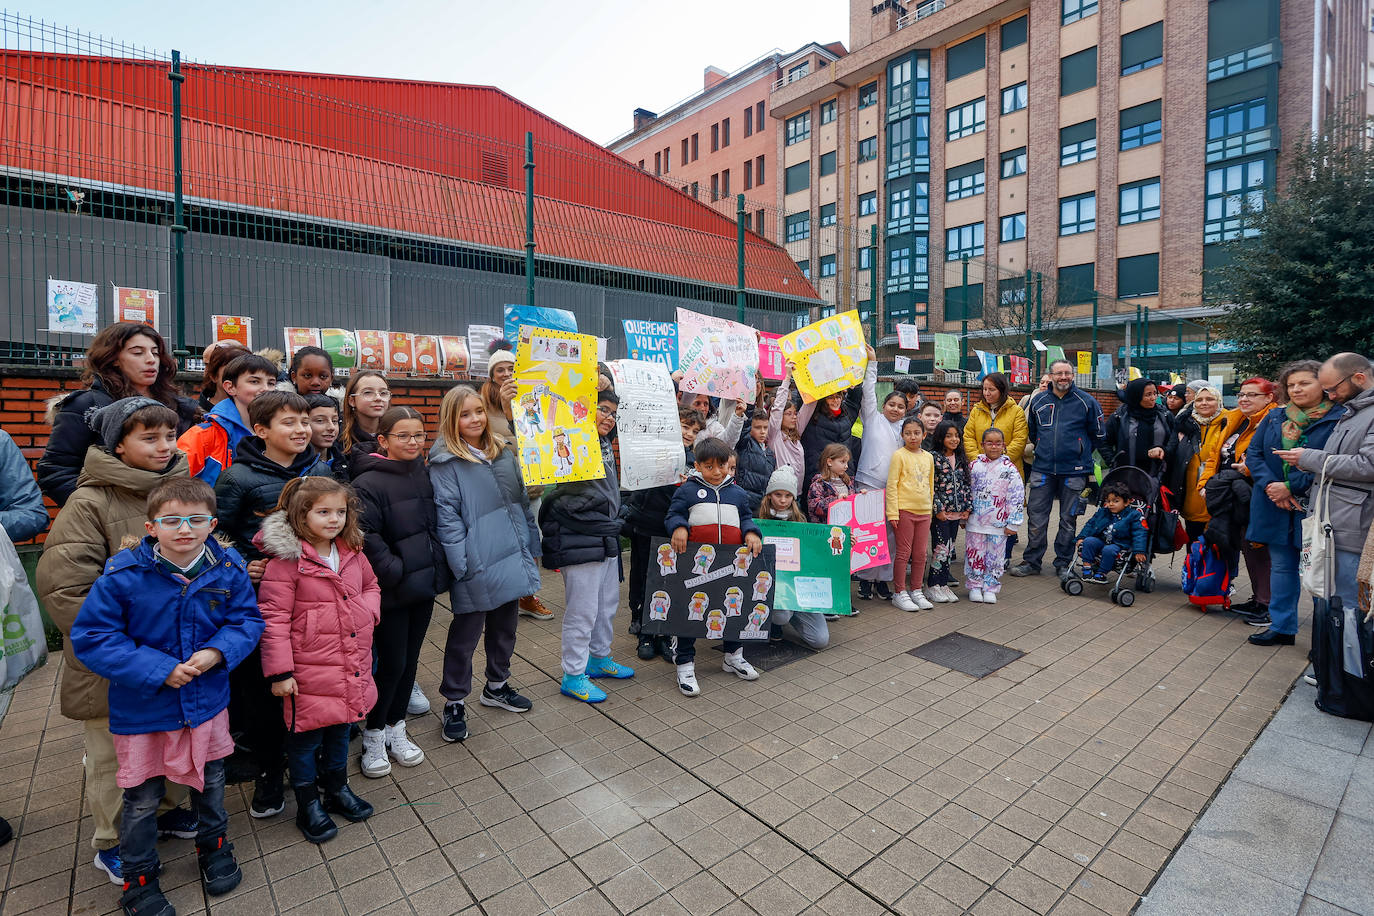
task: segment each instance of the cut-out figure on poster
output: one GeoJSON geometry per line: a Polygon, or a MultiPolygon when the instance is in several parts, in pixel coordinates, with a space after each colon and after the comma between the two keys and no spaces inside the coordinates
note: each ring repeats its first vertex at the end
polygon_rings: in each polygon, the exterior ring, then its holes
{"type": "Polygon", "coordinates": [[[671,604],[670,599],[666,592],[660,590],[653,593],[650,602],[650,619],[662,621],[667,619],[671,604]]]}
{"type": "Polygon", "coordinates": [[[733,571],[732,575],[736,577],[747,577],[751,558],[751,550],[746,546],[741,546],[736,550],[733,562],[733,571]]]}
{"type": "Polygon", "coordinates": [[[671,544],[663,544],[658,548],[657,555],[657,561],[659,566],[660,574],[665,577],[676,573],[676,562],[677,554],[672,548],[671,544]]]}
{"type": "Polygon", "coordinates": [[[569,443],[567,431],[561,428],[555,428],[553,434],[553,442],[554,446],[552,460],[555,470],[555,476],[562,477],[571,474],[573,469],[572,453],[569,443]]]}
{"type": "Polygon", "coordinates": [[[707,609],[708,602],[708,598],[706,594],[702,592],[695,592],[688,603],[688,620],[697,621],[703,620],[707,609]]]}
{"type": "Polygon", "coordinates": [[[702,574],[709,572],[712,563],[715,557],[715,550],[713,545],[705,544],[700,546],[695,555],[693,570],[695,573],[702,574]]]}
{"type": "Polygon", "coordinates": [[[526,435],[532,435],[543,431],[543,419],[540,409],[539,399],[534,393],[528,393],[520,399],[521,420],[526,435]]]}
{"type": "Polygon", "coordinates": [[[748,617],[748,624],[741,632],[742,638],[759,637],[763,632],[763,628],[769,616],[769,608],[763,604],[756,604],[748,617]]]}
{"type": "Polygon", "coordinates": [[[842,528],[831,526],[830,533],[829,545],[833,555],[837,556],[841,554],[844,548],[844,538],[842,528]]]}
{"type": "Polygon", "coordinates": [[[724,601],[725,617],[735,617],[741,614],[744,599],[743,592],[740,588],[732,586],[725,593],[724,601]]]}
{"type": "Polygon", "coordinates": [[[725,615],[720,609],[712,609],[707,616],[707,639],[722,639],[725,625],[725,615]]]}
{"type": "Polygon", "coordinates": [[[765,570],[756,575],[754,582],[751,600],[765,600],[771,587],[773,576],[765,570]]]}

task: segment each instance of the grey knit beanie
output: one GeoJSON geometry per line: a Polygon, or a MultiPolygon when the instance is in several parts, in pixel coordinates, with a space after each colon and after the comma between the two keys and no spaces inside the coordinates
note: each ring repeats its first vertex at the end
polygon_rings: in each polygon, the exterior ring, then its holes
{"type": "Polygon", "coordinates": [[[777,491],[787,492],[796,498],[798,486],[796,475],[791,467],[778,467],[770,477],[767,484],[765,495],[777,491]]]}
{"type": "Polygon", "coordinates": [[[148,406],[163,406],[159,401],[143,396],[134,396],[118,400],[101,408],[92,408],[86,412],[85,419],[88,426],[96,434],[100,448],[113,455],[121,441],[124,424],[135,411],[148,406]]]}

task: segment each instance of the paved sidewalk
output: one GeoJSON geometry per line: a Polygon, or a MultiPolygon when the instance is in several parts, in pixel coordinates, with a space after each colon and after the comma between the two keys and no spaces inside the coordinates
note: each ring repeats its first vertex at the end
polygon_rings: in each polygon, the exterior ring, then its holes
{"type": "MultiPolygon", "coordinates": [[[[246,876],[230,898],[203,897],[189,840],[163,843],[164,883],[180,913],[458,913],[799,913],[1128,914],[1279,705],[1302,668],[1307,646],[1274,650],[1247,645],[1248,627],[1229,615],[1202,614],[1183,603],[1167,558],[1160,561],[1161,590],[1129,608],[1116,608],[1096,589],[1070,599],[1051,576],[1009,581],[997,606],[962,602],[915,615],[866,601],[862,616],[832,624],[833,646],[746,683],[720,671],[713,648],[699,654],[703,696],[683,698],[663,661],[644,663],[636,679],[609,683],[610,700],[593,708],[557,695],[559,624],[522,620],[512,681],[535,701],[525,717],[475,705],[466,744],[443,744],[434,712],[411,722],[411,732],[429,756],[422,765],[376,781],[354,776],[354,786],[379,812],[320,848],[304,842],[287,814],[264,822],[247,818],[244,787],[230,791],[231,832],[246,876]],[[908,655],[907,650],[954,630],[1016,648],[1025,656],[980,681],[908,655]]],[[[90,818],[82,813],[81,728],[58,713],[56,660],[23,683],[0,733],[0,809],[20,835],[0,852],[3,915],[114,913],[119,894],[91,865],[90,818]]],[[[438,609],[422,659],[421,683],[435,703],[446,614],[438,609]]],[[[546,575],[544,599],[561,613],[561,582],[546,575]]],[[[633,662],[633,645],[620,620],[615,653],[633,662]]]]}
{"type": "Polygon", "coordinates": [[[1369,723],[1327,716],[1314,707],[1316,689],[1300,681],[1174,856],[1138,911],[1141,916],[1169,916],[1200,913],[1241,916],[1299,914],[1374,914],[1374,870],[1370,864],[1374,841],[1374,744],[1369,723]]]}

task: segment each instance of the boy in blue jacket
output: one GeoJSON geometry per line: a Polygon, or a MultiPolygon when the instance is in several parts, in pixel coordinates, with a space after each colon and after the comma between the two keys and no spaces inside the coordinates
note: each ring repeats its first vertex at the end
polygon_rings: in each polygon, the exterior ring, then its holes
{"type": "Polygon", "coordinates": [[[1085,579],[1102,584],[1107,581],[1106,575],[1113,567],[1120,552],[1128,541],[1136,562],[1145,562],[1149,534],[1147,524],[1139,510],[1129,505],[1130,492],[1123,484],[1113,483],[1104,488],[1102,506],[1081,531],[1078,544],[1085,570],[1085,579]]]}
{"type": "Polygon", "coordinates": [[[120,902],[126,916],[169,916],[175,912],[159,889],[156,814],[168,779],[189,786],[198,825],[196,841],[200,871],[206,891],[215,896],[230,892],[243,878],[226,835],[224,758],[234,750],[228,724],[229,672],[254,649],[264,628],[244,562],[236,552],[207,541],[215,526],[216,499],[210,486],[197,479],[173,478],[148,493],[146,538],[111,557],[83,604],[70,634],[78,660],[109,682],[109,720],[119,764],[117,784],[125,790],[120,837],[124,889],[120,902]]]}

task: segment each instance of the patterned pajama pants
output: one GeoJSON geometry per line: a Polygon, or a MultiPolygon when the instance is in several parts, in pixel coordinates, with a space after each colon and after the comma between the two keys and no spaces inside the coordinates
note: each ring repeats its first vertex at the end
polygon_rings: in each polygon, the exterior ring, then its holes
{"type": "Polygon", "coordinates": [[[995,594],[1000,591],[1002,576],[1006,568],[1006,550],[1007,536],[1003,534],[996,535],[965,532],[965,586],[969,589],[977,589],[995,594]]]}

